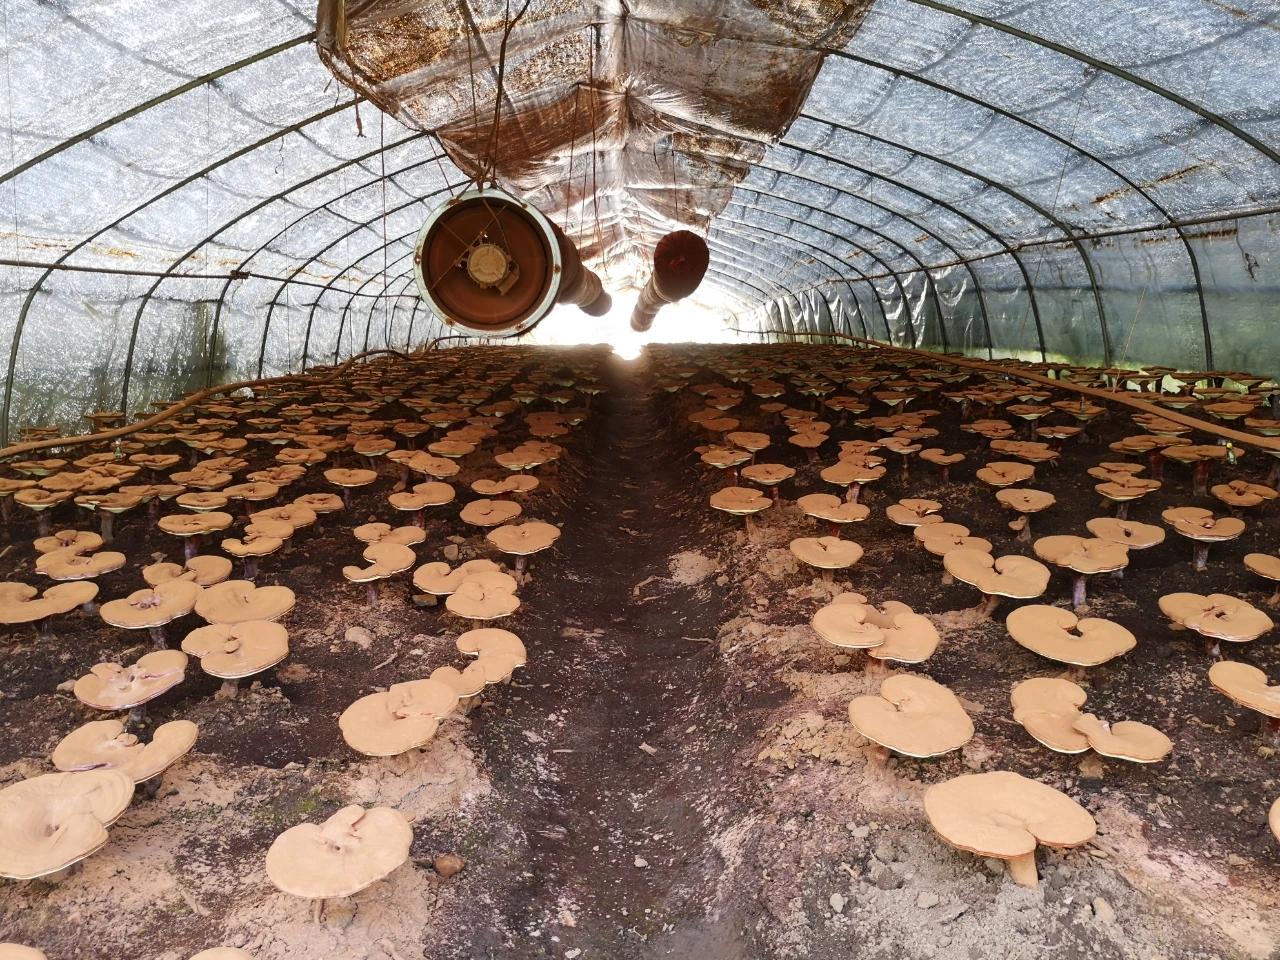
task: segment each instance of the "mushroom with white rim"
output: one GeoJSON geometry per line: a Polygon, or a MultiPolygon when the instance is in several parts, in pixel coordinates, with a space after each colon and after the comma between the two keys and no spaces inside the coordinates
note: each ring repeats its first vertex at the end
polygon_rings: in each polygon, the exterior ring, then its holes
{"type": "Polygon", "coordinates": [[[210,624],[227,623],[232,624],[255,620],[278,620],[294,608],[295,596],[291,589],[280,585],[258,586],[245,580],[228,580],[206,589],[196,601],[195,612],[210,624]]]}
{"type": "Polygon", "coordinates": [[[943,556],[944,567],[954,578],[977,588],[983,593],[983,600],[975,610],[982,617],[989,617],[998,604],[1001,597],[1017,599],[1031,599],[1043,595],[1051,575],[1047,567],[1035,560],[1017,555],[996,557],[976,549],[966,547],[949,551],[943,556]]]}
{"type": "Polygon", "coordinates": [[[959,700],[951,690],[928,678],[910,674],[899,674],[883,680],[878,695],[856,697],[848,706],[849,719],[857,731],[869,740],[897,753],[916,758],[934,757],[960,748],[974,736],[974,725],[959,700]]]}
{"type": "Polygon", "coordinates": [[[304,823],[287,830],[275,839],[266,855],[266,873],[272,883],[284,893],[314,901],[316,917],[322,913],[324,900],[348,897],[383,879],[408,860],[414,832],[402,813],[387,807],[364,808],[353,805],[342,808],[322,824],[304,823]]]}
{"type": "Polygon", "coordinates": [[[855,565],[861,558],[864,552],[862,547],[853,541],[828,536],[824,537],[805,537],[793,539],[789,546],[791,553],[802,562],[820,570],[823,579],[829,583],[833,581],[833,571],[837,569],[846,569],[855,565]]]}
{"type": "Polygon", "coordinates": [[[1251,572],[1275,584],[1275,590],[1263,603],[1269,606],[1275,606],[1280,605],[1280,558],[1274,555],[1261,553],[1250,553],[1244,557],[1244,565],[1251,572]]]}
{"type": "Polygon", "coordinates": [[[1129,564],[1128,547],[1109,540],[1097,538],[1084,538],[1068,535],[1055,535],[1038,538],[1033,545],[1034,552],[1041,560],[1070,571],[1073,578],[1072,603],[1076,613],[1087,612],[1087,577],[1097,574],[1122,570],[1129,564]]]}
{"type": "Polygon", "coordinates": [[[366,567],[347,565],[342,568],[343,577],[352,583],[365,583],[368,603],[374,606],[377,602],[376,581],[388,578],[413,566],[417,558],[411,547],[389,540],[385,540],[367,545],[361,556],[370,564],[366,567]]]}
{"type": "Polygon", "coordinates": [[[1263,740],[1272,746],[1280,745],[1280,686],[1270,685],[1266,674],[1260,669],[1248,664],[1225,660],[1214,664],[1209,670],[1208,679],[1214,688],[1237,704],[1262,715],[1264,719],[1263,740]]]}
{"type": "Polygon", "coordinates": [[[167,643],[164,628],[167,624],[191,613],[204,591],[198,584],[185,580],[170,580],[153,587],[136,591],[126,597],[106,602],[100,607],[99,614],[106,623],[124,629],[148,629],[156,650],[163,650],[167,643]]]}
{"type": "Polygon", "coordinates": [[[129,710],[128,726],[138,726],[144,722],[146,704],[184,681],[188,657],[179,651],[163,650],[146,654],[127,667],[115,662],[97,664],[75,682],[73,692],[77,699],[91,708],[107,711],[129,710]]]}
{"type": "Polygon", "coordinates": [[[1179,592],[1161,596],[1158,601],[1160,610],[1169,618],[1175,629],[1187,628],[1201,635],[1205,640],[1206,652],[1216,658],[1221,655],[1220,642],[1249,643],[1272,629],[1274,624],[1270,617],[1245,601],[1230,595],[1220,594],[1201,595],[1189,592],[1179,592]]]}
{"type": "Polygon", "coordinates": [[[226,699],[236,699],[239,689],[239,681],[267,670],[283,661],[289,654],[288,633],[286,628],[275,622],[264,620],[249,620],[231,624],[212,624],[192,630],[182,641],[181,647],[184,652],[199,659],[202,671],[224,681],[219,694],[226,699]]]}
{"type": "Polygon", "coordinates": [[[51,759],[56,769],[66,772],[100,769],[116,769],[128,775],[135,784],[142,785],[147,793],[153,796],[164,771],[189,752],[196,742],[198,731],[196,724],[186,720],[175,720],[162,724],[152,732],[150,742],[142,743],[136,735],[128,732],[121,721],[112,719],[87,722],[62,739],[52,752],[51,759]]]}
{"type": "Polygon", "coordinates": [[[1038,844],[1059,848],[1077,847],[1091,841],[1096,833],[1096,823],[1088,811],[1067,795],[1047,785],[1008,771],[964,775],[929,787],[924,796],[924,810],[931,825],[944,841],[960,850],[1005,861],[1011,878],[1022,886],[1035,887],[1039,884],[1034,852],[1038,844]]]}
{"type": "Polygon", "coordinates": [[[1015,642],[1038,655],[1071,666],[1073,673],[1082,674],[1083,668],[1101,665],[1134,649],[1138,640],[1128,629],[1114,622],[1098,618],[1079,619],[1072,611],[1048,605],[1030,604],[1013,610],[1006,618],[1006,628],[1015,642]]]}
{"type": "Polygon", "coordinates": [[[550,548],[561,535],[560,529],[553,524],[540,521],[528,521],[520,524],[507,524],[490,531],[485,539],[503,553],[515,556],[515,568],[518,573],[524,573],[530,555],[550,548]]]}
{"type": "Polygon", "coordinates": [[[345,709],[338,721],[344,739],[352,749],[369,756],[381,757],[394,756],[425,745],[437,732],[440,720],[455,709],[459,700],[457,689],[439,680],[423,679],[390,685],[388,690],[367,695],[357,700],[345,709]]]}
{"type": "Polygon", "coordinates": [[[496,628],[480,628],[465,632],[456,639],[455,645],[460,653],[476,658],[475,663],[482,666],[488,683],[500,683],[509,680],[514,670],[525,665],[527,656],[524,644],[517,635],[509,631],[496,628]]]}
{"type": "Polygon", "coordinates": [[[0,582],[0,625],[11,625],[35,623],[40,637],[46,640],[52,636],[52,618],[69,612],[79,606],[90,612],[98,592],[97,584],[87,581],[54,584],[41,594],[37,588],[18,582],[0,582]]]}
{"type": "Polygon", "coordinates": [[[748,540],[754,535],[753,515],[772,506],[772,500],[753,488],[727,486],[720,489],[710,496],[709,503],[712,508],[732,515],[743,516],[748,540]]]}
{"type": "Polygon", "coordinates": [[[1056,502],[1056,498],[1048,492],[1027,488],[1007,488],[996,491],[996,498],[1003,506],[1016,512],[1021,516],[1009,523],[1009,528],[1017,533],[1017,541],[1027,541],[1031,540],[1031,516],[1048,508],[1056,502]]]}
{"type": "Polygon", "coordinates": [[[1178,534],[1194,541],[1194,570],[1202,573],[1207,567],[1208,550],[1211,544],[1232,540],[1240,536],[1245,530],[1245,521],[1235,517],[1215,517],[1210,510],[1196,507],[1175,507],[1162,511],[1162,517],[1178,534]]]}

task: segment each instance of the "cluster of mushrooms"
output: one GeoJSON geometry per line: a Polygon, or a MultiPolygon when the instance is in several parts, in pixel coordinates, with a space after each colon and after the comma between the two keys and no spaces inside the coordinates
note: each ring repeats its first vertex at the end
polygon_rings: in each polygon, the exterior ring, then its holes
{"type": "MultiPolygon", "coordinates": [[[[459,366],[456,352],[389,356],[269,381],[227,396],[195,398],[138,429],[126,428],[123,414],[90,414],[97,435],[73,441],[33,430],[27,437],[48,440],[41,454],[0,462],[0,502],[16,549],[26,527],[32,527],[32,579],[0,583],[0,630],[35,630],[41,643],[58,643],[58,624],[70,617],[92,618],[128,637],[143,635],[145,652],[125,662],[101,662],[67,686],[93,719],[62,737],[50,755],[56,771],[0,788],[0,877],[56,882],[107,843],[109,829],[135,799],[135,785],[152,797],[164,771],[194,747],[198,725],[180,716],[153,724],[146,708],[182,684],[194,657],[203,672],[223,681],[217,697],[235,700],[242,682],[270,671],[289,656],[289,631],[282,621],[303,597],[271,579],[290,568],[290,552],[323,533],[349,543],[350,563],[338,563],[356,611],[390,603],[428,612],[440,632],[455,631],[459,660],[355,700],[339,717],[337,734],[359,755],[384,758],[426,748],[442,723],[466,714],[489,685],[506,683],[527,658],[521,637],[498,625],[520,608],[519,591],[533,581],[530,558],[556,544],[560,527],[527,515],[539,495],[539,470],[554,472],[564,438],[588,417],[592,397],[601,393],[598,350],[532,352],[504,347],[476,347],[459,366]],[[126,543],[143,545],[152,562],[136,568],[118,548],[126,543]],[[83,529],[92,511],[98,513],[97,529],[83,529]]],[[[266,875],[283,892],[315,902],[351,896],[406,863],[412,838],[411,822],[393,808],[347,806],[320,824],[303,823],[279,835],[266,855],[266,875]]],[[[250,955],[229,947],[199,953],[198,960],[229,960],[250,955]]],[[[43,956],[34,948],[0,943],[0,956],[43,956]]]]}
{"type": "MultiPolygon", "coordinates": [[[[886,673],[888,664],[921,667],[942,642],[934,622],[896,595],[871,599],[856,570],[870,545],[856,531],[877,509],[902,532],[893,552],[917,550],[938,560],[943,584],[966,583],[980,600],[959,622],[980,626],[1005,603],[1007,637],[1064,672],[1019,680],[1010,691],[1013,717],[1034,740],[1053,751],[1149,765],[1167,758],[1175,746],[1163,732],[1133,717],[1099,717],[1085,710],[1090,672],[1136,648],[1138,640],[1125,625],[1091,613],[1090,581],[1147,576],[1141,554],[1169,540],[1189,544],[1177,579],[1192,580],[1212,565],[1211,547],[1237,539],[1267,512],[1280,477],[1280,422],[1273,414],[1280,386],[1264,377],[1228,372],[1098,369],[1063,364],[973,361],[891,349],[833,350],[809,344],[689,350],[650,349],[661,389],[682,398],[678,410],[713,487],[709,507],[744,520],[747,542],[759,539],[761,521],[782,507],[811,519],[813,534],[790,540],[790,552],[819,577],[831,600],[811,615],[815,636],[881,679],[878,692],[849,703],[849,721],[879,752],[924,759],[960,749],[976,732],[961,697],[921,672],[886,673]],[[1070,449],[1096,456],[1087,481],[1099,496],[1098,514],[1080,529],[1053,531],[1056,497],[1034,485],[1070,449]],[[1007,537],[980,538],[963,522],[990,488],[988,513],[1011,515],[1007,537]],[[1099,417],[1116,424],[1127,417],[1135,432],[1105,447],[1094,438],[1099,417]],[[944,415],[976,440],[956,450],[938,445],[944,415]],[[1177,487],[1180,505],[1145,511],[1142,498],[1177,487]],[[928,494],[888,502],[874,493],[888,478],[899,492],[914,486],[928,494]],[[1267,455],[1274,459],[1265,479],[1243,474],[1246,465],[1267,455]],[[963,507],[948,508],[948,490],[963,507]],[[957,478],[972,469],[972,484],[957,478]]],[[[1007,861],[1014,880],[1035,885],[1035,845],[1069,847],[1089,842],[1096,826],[1086,810],[1057,789],[1007,770],[965,775],[927,789],[923,812],[942,838],[956,848],[1007,861]]],[[[1243,564],[1270,596],[1167,592],[1150,615],[1204,639],[1212,688],[1267,719],[1263,736],[1280,746],[1280,687],[1253,665],[1221,659],[1224,643],[1240,647],[1268,634],[1275,624],[1262,608],[1280,603],[1280,556],[1251,552],[1243,564]]]]}

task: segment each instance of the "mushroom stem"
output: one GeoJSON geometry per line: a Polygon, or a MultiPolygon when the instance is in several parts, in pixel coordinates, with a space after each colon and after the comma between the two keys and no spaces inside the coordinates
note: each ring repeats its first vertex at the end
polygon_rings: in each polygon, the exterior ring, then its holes
{"type": "Polygon", "coordinates": [[[1198,572],[1204,572],[1207,568],[1207,561],[1209,546],[1208,542],[1196,542],[1193,554],[1194,566],[1194,570],[1198,572]]]}
{"type": "Polygon", "coordinates": [[[1274,593],[1264,601],[1264,604],[1270,606],[1280,606],[1280,582],[1278,582],[1277,587],[1274,593]]]}
{"type": "Polygon", "coordinates": [[[40,536],[45,537],[50,535],[52,531],[48,510],[41,510],[37,512],[37,530],[40,536]]]}
{"type": "Polygon", "coordinates": [[[756,528],[752,514],[744,514],[746,535],[749,542],[754,539],[756,528]]]}
{"type": "Polygon", "coordinates": [[[515,559],[515,569],[517,573],[522,574],[525,572],[529,558],[525,555],[517,555],[515,559]]]}
{"type": "Polygon", "coordinates": [[[1025,887],[1034,888],[1038,887],[1038,873],[1035,861],[1035,854],[1033,849],[1031,852],[1010,858],[1006,861],[1009,876],[1018,884],[1025,887]]]}
{"type": "Polygon", "coordinates": [[[1162,453],[1157,449],[1150,452],[1149,459],[1149,467],[1152,479],[1159,480],[1163,480],[1163,468],[1165,459],[1162,453]]]}
{"type": "Polygon", "coordinates": [[[834,583],[834,574],[833,570],[824,567],[821,571],[821,577],[824,582],[829,584],[834,583]]]}
{"type": "MultiPolygon", "coordinates": [[[[6,534],[9,533],[9,528],[12,518],[12,497],[8,495],[0,496],[0,520],[2,520],[6,534]]],[[[1280,465],[1280,460],[1276,462],[1280,465]]]]}
{"type": "Polygon", "coordinates": [[[100,532],[104,544],[111,544],[113,541],[114,514],[107,510],[99,509],[100,519],[100,532]]]}
{"type": "Polygon", "coordinates": [[[162,775],[158,774],[157,775],[137,784],[136,787],[143,795],[146,799],[155,799],[162,782],[162,775]]]}
{"type": "Polygon", "coordinates": [[[1031,533],[1031,518],[1030,514],[1022,514],[1023,522],[1020,527],[1015,539],[1019,542],[1030,542],[1032,538],[1031,533]]]}
{"type": "Polygon", "coordinates": [[[352,495],[350,487],[343,487],[343,495],[344,505],[349,511],[352,506],[352,495]]]}
{"type": "Polygon", "coordinates": [[[778,485],[774,484],[769,489],[773,502],[775,508],[779,507],[780,503],[780,495],[778,485]]]}
{"type": "Polygon", "coordinates": [[[311,911],[312,921],[317,924],[322,923],[324,919],[326,900],[320,898],[312,900],[311,911]]]}
{"type": "Polygon", "coordinates": [[[375,581],[370,581],[366,586],[366,595],[367,601],[370,606],[377,606],[378,602],[378,596],[375,581]]]}
{"type": "Polygon", "coordinates": [[[850,484],[847,489],[846,497],[846,501],[850,503],[855,503],[859,502],[859,497],[861,488],[861,484],[856,482],[850,484]]]}
{"type": "Polygon", "coordinates": [[[994,612],[1000,601],[999,595],[988,595],[984,594],[982,602],[974,608],[978,615],[984,619],[989,618],[994,612]]]}
{"type": "Polygon", "coordinates": [[[949,475],[950,465],[946,464],[940,465],[940,476],[941,482],[945,483],[949,482],[950,478],[949,475]]]}
{"type": "MultiPolygon", "coordinates": [[[[1280,459],[1274,459],[1267,476],[1266,485],[1273,487],[1273,488],[1280,484],[1280,459]]],[[[1280,393],[1275,396],[1280,397],[1280,393]]]]}
{"type": "Polygon", "coordinates": [[[1118,501],[1116,505],[1116,511],[1115,516],[1119,519],[1124,520],[1128,518],[1129,505],[1130,501],[1118,501]]]}
{"type": "Polygon", "coordinates": [[[168,644],[166,635],[163,626],[154,626],[148,629],[155,649],[160,650],[167,649],[168,644]]]}
{"type": "Polygon", "coordinates": [[[955,584],[955,579],[953,575],[944,569],[941,581],[941,585],[948,586],[955,584]]]}
{"type": "Polygon", "coordinates": [[[246,556],[244,559],[244,578],[250,581],[254,581],[258,575],[259,569],[259,558],[255,556],[246,556]]]}
{"type": "Polygon", "coordinates": [[[828,534],[832,537],[838,539],[840,538],[840,528],[838,524],[833,521],[827,521],[828,534]]]}
{"type": "Polygon", "coordinates": [[[1263,717],[1263,724],[1261,730],[1261,734],[1264,741],[1269,745],[1275,747],[1280,747],[1280,718],[1268,717],[1263,717]]]}
{"type": "Polygon", "coordinates": [[[55,885],[60,883],[67,879],[83,865],[83,860],[67,866],[54,872],[44,875],[39,878],[40,882],[50,885],[55,885]]]}
{"type": "Polygon", "coordinates": [[[1222,656],[1220,642],[1219,638],[1208,637],[1204,637],[1205,650],[1207,655],[1214,660],[1221,660],[1222,656]]]}
{"type": "Polygon", "coordinates": [[[217,699],[232,700],[237,699],[239,691],[239,681],[236,679],[224,679],[217,694],[217,699]]]}
{"type": "Polygon", "coordinates": [[[146,724],[146,709],[145,705],[139,705],[132,708],[129,713],[125,723],[126,729],[131,731],[143,728],[146,724]]]}
{"type": "Polygon", "coordinates": [[[197,555],[200,547],[200,535],[193,535],[184,538],[184,560],[189,561],[197,555]]]}
{"type": "Polygon", "coordinates": [[[1198,496],[1203,496],[1207,494],[1208,481],[1211,461],[1207,459],[1203,459],[1196,462],[1193,469],[1193,493],[1198,496]]]}
{"type": "Polygon", "coordinates": [[[1087,611],[1088,607],[1087,600],[1087,579],[1086,575],[1079,573],[1074,573],[1073,580],[1072,600],[1075,613],[1081,613],[1087,611]]]}

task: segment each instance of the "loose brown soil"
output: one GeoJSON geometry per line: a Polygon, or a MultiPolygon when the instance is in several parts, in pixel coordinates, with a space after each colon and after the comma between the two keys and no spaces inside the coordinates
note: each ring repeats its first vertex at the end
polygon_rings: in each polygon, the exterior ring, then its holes
{"type": "MultiPolygon", "coordinates": [[[[868,489],[872,518],[845,531],[867,549],[860,564],[828,586],[788,553],[790,538],[815,534],[816,524],[788,505],[760,514],[755,535],[706,505],[722,475],[701,466],[692,448],[705,440],[684,418],[701,400],[653,390],[653,360],[627,364],[600,356],[609,392],[592,400],[592,416],[563,442],[569,453],[525,504],[525,516],[564,524],[557,547],[534,558],[518,614],[501,624],[525,639],[530,663],[418,754],[379,762],[354,755],[341,740],[335,718],[356,697],[457,660],[451,641],[467,626],[440,609],[413,606],[407,576],[385,586],[375,608],[338,571],[360,555],[349,528],[369,518],[394,520],[385,502],[389,479],[363,491],[347,518],[301,534],[289,554],[266,559],[260,581],[294,588],[290,659],[235,702],[214,699],[218,683],[191,665],[187,681],[151,709],[153,723],[184,716],[201,724],[197,751],[169,772],[156,799],[137,798],[104,848],[62,884],[6,883],[0,890],[0,938],[38,945],[54,960],[140,956],[177,960],[223,942],[265,958],[771,958],[1272,957],[1280,946],[1274,883],[1280,860],[1265,814],[1280,787],[1275,758],[1257,740],[1257,722],[1209,688],[1203,648],[1165,626],[1155,599],[1172,590],[1232,593],[1258,602],[1269,591],[1241,566],[1244,553],[1276,548],[1275,506],[1249,514],[1245,537],[1212,550],[1208,575],[1192,574],[1189,546],[1178,537],[1135,557],[1124,578],[1091,580],[1092,613],[1120,621],[1139,637],[1138,649],[1089,675],[1089,707],[1103,716],[1152,723],[1174,739],[1173,757],[1152,767],[1058,756],[1035,744],[1010,717],[1008,691],[1017,680],[1062,672],[1009,640],[1002,613],[984,623],[962,612],[979,599],[968,586],[940,584],[940,564],[883,514],[902,495],[931,497],[1003,553],[1030,551],[1005,528],[1009,518],[972,472],[991,456],[945,411],[937,445],[969,454],[947,485],[923,462],[868,489]],[[933,761],[880,760],[846,721],[847,701],[880,681],[821,643],[807,625],[811,614],[842,587],[927,612],[945,633],[938,654],[915,670],[946,684],[965,700],[979,733],[962,751],[933,761]],[[1016,887],[999,866],[946,848],[929,829],[919,805],[924,787],[964,772],[1011,768],[1076,796],[1099,820],[1098,840],[1068,854],[1040,850],[1041,888],[1016,887]],[[415,817],[413,862],[350,901],[330,903],[318,924],[306,904],[275,892],[263,873],[263,854],[278,832],[352,802],[390,804],[415,817]],[[443,851],[466,859],[464,872],[443,881],[429,865],[443,851]],[[353,625],[373,634],[367,647],[343,639],[353,625]]],[[[136,658],[147,642],[78,615],[60,621],[50,642],[12,630],[0,658],[0,781],[48,772],[51,746],[91,714],[57,686],[101,660],[136,658]]],[[[1059,500],[1035,521],[1037,534],[1083,532],[1085,519],[1103,514],[1084,468],[1114,457],[1105,444],[1131,431],[1115,413],[1034,482],[1059,500]]],[[[496,474],[485,454],[454,479],[460,501],[434,513],[419,560],[487,555],[483,538],[456,519],[474,478],[496,474]]],[[[731,414],[775,441],[758,459],[797,467],[783,498],[827,489],[803,451],[752,400],[731,414]]],[[[157,551],[178,558],[182,548],[134,518],[119,525],[118,543],[132,564],[101,581],[103,599],[139,588],[138,567],[157,551]]],[[[1170,463],[1164,489],[1133,506],[1133,518],[1155,523],[1164,506],[1193,504],[1189,474],[1170,463]]],[[[25,520],[3,560],[5,578],[38,583],[25,520]]],[[[1280,677],[1273,640],[1227,651],[1280,677]]],[[[1068,602],[1070,581],[1056,573],[1044,602],[1068,602]]],[[[850,422],[832,430],[837,439],[871,436],[850,422]]],[[[1240,475],[1261,477],[1267,465],[1245,458],[1240,475]]],[[[685,347],[676,355],[689,364],[711,354],[685,347]]],[[[322,488],[304,479],[289,496],[322,488]]],[[[171,624],[174,640],[198,623],[171,624]]]]}

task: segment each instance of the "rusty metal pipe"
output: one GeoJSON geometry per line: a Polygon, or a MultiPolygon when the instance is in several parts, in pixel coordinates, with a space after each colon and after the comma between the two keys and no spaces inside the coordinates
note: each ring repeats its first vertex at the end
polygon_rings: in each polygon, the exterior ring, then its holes
{"type": "Polygon", "coordinates": [[[657,314],[665,305],[679,301],[692,294],[700,285],[709,265],[709,250],[703,238],[689,231],[681,230],[665,235],[655,247],[653,272],[649,281],[642,290],[632,314],[631,328],[639,333],[649,330],[657,314]]]}
{"type": "Polygon", "coordinates": [[[608,313],[612,306],[612,297],[603,288],[603,284],[598,275],[584,265],[576,246],[557,224],[551,223],[559,243],[562,265],[560,285],[556,299],[557,303],[577,306],[585,313],[594,317],[601,317],[608,313]]]}

